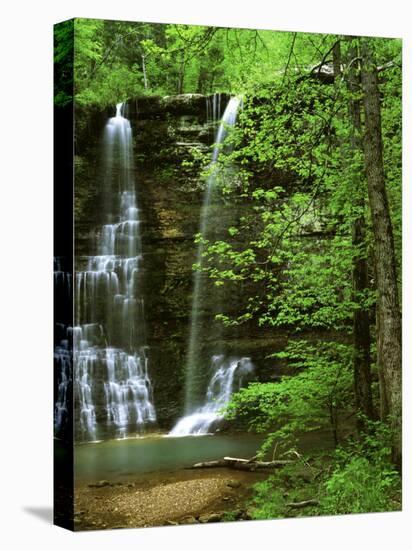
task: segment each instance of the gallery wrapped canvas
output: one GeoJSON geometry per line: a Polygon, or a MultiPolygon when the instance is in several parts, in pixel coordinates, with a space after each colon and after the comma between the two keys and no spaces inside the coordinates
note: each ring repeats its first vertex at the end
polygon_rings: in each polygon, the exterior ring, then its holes
{"type": "Polygon", "coordinates": [[[55,291],[54,374],[55,524],[74,530],[88,530],[254,520],[401,510],[401,307],[401,43],[398,39],[153,23],[74,19],[55,25],[55,232],[54,285],[55,291]]]}

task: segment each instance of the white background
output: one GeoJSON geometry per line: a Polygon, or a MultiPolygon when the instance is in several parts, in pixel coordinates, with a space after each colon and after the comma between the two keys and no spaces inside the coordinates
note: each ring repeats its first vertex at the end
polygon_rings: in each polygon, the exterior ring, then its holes
{"type": "MultiPolygon", "coordinates": [[[[411,83],[411,19],[408,13],[408,1],[314,0],[251,1],[231,0],[176,1],[144,0],[79,0],[35,1],[7,0],[2,3],[0,23],[0,141],[1,166],[0,177],[0,260],[0,443],[0,543],[4,549],[32,547],[67,549],[72,548],[84,549],[97,544],[101,550],[120,545],[132,548],[209,548],[224,549],[263,548],[312,549],[405,548],[411,520],[410,423],[411,378],[408,372],[411,316],[408,310],[410,298],[410,261],[404,263],[404,327],[405,453],[404,512],[363,516],[286,520],[205,526],[93,532],[73,534],[51,525],[52,487],[52,187],[52,24],[74,16],[164,22],[174,22],[287,30],[396,36],[404,37],[404,83],[411,83]]],[[[404,93],[404,255],[410,259],[411,95],[409,85],[404,93]]]]}

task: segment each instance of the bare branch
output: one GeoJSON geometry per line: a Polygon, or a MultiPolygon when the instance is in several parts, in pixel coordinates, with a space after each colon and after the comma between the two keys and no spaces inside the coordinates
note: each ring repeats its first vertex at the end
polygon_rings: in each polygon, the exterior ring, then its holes
{"type": "Polygon", "coordinates": [[[295,509],[299,509],[304,508],[310,506],[319,506],[320,504],[319,500],[315,499],[309,499],[304,501],[287,503],[286,504],[287,507],[295,509]]]}

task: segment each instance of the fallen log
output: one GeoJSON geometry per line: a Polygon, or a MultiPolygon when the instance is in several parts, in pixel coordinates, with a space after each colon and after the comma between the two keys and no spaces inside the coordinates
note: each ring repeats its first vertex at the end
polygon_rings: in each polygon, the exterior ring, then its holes
{"type": "Polygon", "coordinates": [[[319,500],[315,499],[309,499],[304,501],[287,503],[286,504],[287,507],[297,509],[303,508],[309,506],[317,506],[320,504],[319,500]]]}
{"type": "Polygon", "coordinates": [[[221,467],[226,467],[243,470],[252,471],[263,469],[273,469],[280,468],[295,461],[289,460],[258,461],[253,459],[248,459],[229,457],[225,457],[222,459],[196,463],[190,469],[221,467]]]}

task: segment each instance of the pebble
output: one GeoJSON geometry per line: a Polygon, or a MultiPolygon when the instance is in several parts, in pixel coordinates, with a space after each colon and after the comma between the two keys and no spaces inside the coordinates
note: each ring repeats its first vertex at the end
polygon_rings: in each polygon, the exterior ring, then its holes
{"type": "Polygon", "coordinates": [[[237,480],[230,480],[227,484],[228,487],[233,488],[239,488],[241,486],[241,482],[237,480]]]}
{"type": "MultiPolygon", "coordinates": [[[[180,521],[180,524],[184,524],[188,525],[192,524],[196,524],[197,522],[196,518],[192,517],[188,517],[183,519],[180,521]]],[[[174,523],[173,521],[172,523],[174,523]]]]}
{"type": "Polygon", "coordinates": [[[199,522],[201,523],[205,523],[220,522],[222,519],[222,515],[217,513],[212,513],[208,514],[202,515],[199,517],[199,522]]]}

